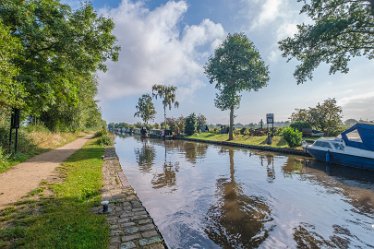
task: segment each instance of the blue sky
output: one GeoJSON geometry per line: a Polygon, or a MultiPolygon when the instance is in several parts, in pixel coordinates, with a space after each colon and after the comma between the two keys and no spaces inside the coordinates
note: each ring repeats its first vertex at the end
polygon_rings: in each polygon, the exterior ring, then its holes
{"type": "MultiPolygon", "coordinates": [[[[244,32],[255,44],[269,68],[271,73],[268,86],[256,92],[244,93],[240,107],[236,113],[236,122],[246,123],[257,122],[269,112],[275,113],[276,121],[287,120],[295,108],[304,108],[315,105],[327,98],[335,98],[343,108],[344,119],[350,118],[374,120],[373,108],[374,104],[374,63],[365,58],[355,58],[350,63],[350,73],[344,74],[328,75],[328,66],[322,65],[315,71],[313,80],[300,85],[296,84],[293,74],[297,61],[287,62],[281,55],[276,42],[294,33],[296,24],[311,21],[304,15],[299,15],[300,5],[296,0],[199,0],[182,1],[148,0],[139,1],[123,0],[93,0],[93,5],[101,15],[111,17],[116,25],[114,32],[122,49],[118,63],[108,62],[109,70],[105,73],[98,72],[99,86],[98,98],[105,119],[109,122],[132,122],[141,121],[133,117],[137,100],[142,93],[150,93],[151,86],[156,83],[172,84],[178,86],[177,98],[180,102],[180,108],[168,113],[169,116],[187,115],[192,112],[206,114],[209,123],[227,123],[229,118],[228,112],[222,112],[214,106],[215,91],[214,86],[209,84],[202,68],[209,57],[228,33],[244,32]]],[[[160,103],[156,102],[158,112],[156,122],[162,121],[162,109],[160,103]]],[[[76,8],[80,1],[63,0],[76,8]]]]}

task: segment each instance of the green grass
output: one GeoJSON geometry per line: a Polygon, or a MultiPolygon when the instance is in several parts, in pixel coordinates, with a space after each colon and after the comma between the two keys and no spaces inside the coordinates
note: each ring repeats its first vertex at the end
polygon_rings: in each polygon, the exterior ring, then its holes
{"type": "Polygon", "coordinates": [[[93,213],[92,209],[100,200],[100,191],[102,187],[102,167],[103,161],[101,158],[104,152],[104,147],[95,144],[95,140],[92,140],[80,150],[70,157],[62,166],[60,172],[64,180],[60,183],[44,184],[46,188],[53,191],[53,195],[43,199],[40,188],[33,191],[31,195],[40,194],[40,199],[31,201],[0,212],[0,227],[5,227],[4,229],[0,228],[0,248],[54,248],[58,249],[73,248],[107,248],[109,239],[109,228],[107,224],[105,216],[98,215],[93,213]]]}
{"type": "MultiPolygon", "coordinates": [[[[270,146],[266,144],[266,142],[267,136],[259,136],[239,135],[235,135],[233,141],[228,141],[228,134],[218,134],[212,133],[206,132],[208,133],[201,133],[195,134],[191,136],[187,136],[187,138],[191,138],[196,139],[210,141],[227,141],[234,144],[242,144],[260,146],[270,146]]],[[[280,136],[275,136],[274,135],[272,144],[270,145],[271,147],[282,148],[289,148],[289,147],[284,139],[280,136]]],[[[300,149],[300,147],[296,148],[293,149],[300,149]]]]}

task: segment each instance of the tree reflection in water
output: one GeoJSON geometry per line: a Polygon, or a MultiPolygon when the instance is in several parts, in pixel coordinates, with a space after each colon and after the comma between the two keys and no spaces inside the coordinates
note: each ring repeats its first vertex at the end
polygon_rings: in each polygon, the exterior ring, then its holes
{"type": "MultiPolygon", "coordinates": [[[[333,234],[327,239],[326,239],[315,231],[315,227],[313,225],[306,223],[301,223],[298,227],[294,228],[293,236],[298,248],[311,248],[315,249],[322,248],[339,248],[343,249],[350,248],[350,238],[352,235],[348,229],[338,225],[333,225],[333,234]]],[[[371,245],[367,245],[368,247],[371,245]]]]}
{"type": "Polygon", "coordinates": [[[185,142],[183,143],[184,147],[184,151],[187,162],[188,161],[194,165],[196,164],[198,158],[205,158],[205,156],[207,152],[208,146],[207,144],[191,142],[185,142]]]}
{"type": "MultiPolygon", "coordinates": [[[[176,185],[176,174],[179,170],[179,162],[172,162],[167,160],[167,148],[171,145],[173,144],[168,141],[164,141],[164,155],[163,172],[161,173],[155,173],[151,182],[153,186],[154,189],[157,189],[167,187],[172,187],[176,185]]],[[[172,191],[176,190],[176,188],[173,188],[172,191]]]]}
{"type": "Polygon", "coordinates": [[[269,207],[262,198],[255,196],[248,196],[244,194],[240,185],[235,180],[234,155],[234,150],[229,147],[228,152],[230,160],[230,179],[223,178],[217,179],[217,194],[219,197],[217,203],[208,210],[207,219],[207,226],[205,231],[209,238],[224,248],[251,248],[258,247],[268,236],[269,228],[266,228],[266,223],[271,220],[271,211],[269,207]]]}
{"type": "Polygon", "coordinates": [[[142,142],[142,147],[140,148],[136,148],[135,150],[136,160],[138,164],[140,170],[144,173],[149,173],[151,170],[154,163],[154,161],[156,154],[154,146],[149,143],[145,138],[142,142]]]}

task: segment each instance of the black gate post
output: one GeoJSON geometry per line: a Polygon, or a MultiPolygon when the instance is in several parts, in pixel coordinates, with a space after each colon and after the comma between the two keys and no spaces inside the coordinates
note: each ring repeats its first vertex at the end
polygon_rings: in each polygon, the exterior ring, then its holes
{"type": "Polygon", "coordinates": [[[15,140],[15,144],[14,148],[15,152],[14,151],[15,155],[17,153],[18,145],[18,131],[20,124],[20,109],[14,109],[14,127],[12,127],[16,129],[15,140]]]}

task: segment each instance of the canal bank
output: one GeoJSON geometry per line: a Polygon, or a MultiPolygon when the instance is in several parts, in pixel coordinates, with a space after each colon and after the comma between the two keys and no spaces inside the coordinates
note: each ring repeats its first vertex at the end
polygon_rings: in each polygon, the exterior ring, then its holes
{"type": "Polygon", "coordinates": [[[181,136],[176,139],[194,142],[205,143],[218,145],[227,146],[231,146],[241,148],[253,149],[256,150],[267,151],[286,154],[310,157],[310,155],[304,151],[295,149],[287,148],[280,148],[268,146],[262,146],[245,144],[233,142],[225,141],[219,141],[207,140],[203,139],[189,138],[182,136],[181,136]]]}
{"type": "Polygon", "coordinates": [[[129,183],[126,177],[113,147],[108,147],[105,151],[103,171],[104,185],[102,193],[102,199],[109,202],[109,211],[107,215],[107,219],[110,227],[110,249],[144,248],[153,249],[158,249],[167,248],[162,236],[150,215],[139,199],[136,192],[129,183]]]}

